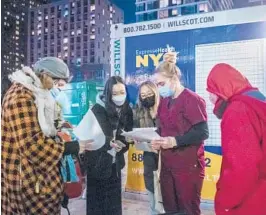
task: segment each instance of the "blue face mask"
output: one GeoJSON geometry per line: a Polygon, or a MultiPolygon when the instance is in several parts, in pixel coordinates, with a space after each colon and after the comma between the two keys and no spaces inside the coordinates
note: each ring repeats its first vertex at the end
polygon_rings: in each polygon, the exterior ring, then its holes
{"type": "Polygon", "coordinates": [[[57,88],[52,88],[50,91],[53,97],[56,99],[59,95],[61,91],[57,88]]]}
{"type": "Polygon", "coordinates": [[[164,86],[160,86],[159,88],[159,92],[160,96],[164,98],[173,96],[175,92],[175,91],[171,89],[168,85],[165,84],[164,86]]]}
{"type": "Polygon", "coordinates": [[[55,100],[61,107],[64,114],[69,114],[71,110],[71,106],[65,93],[57,88],[52,88],[50,91],[55,100]]]}

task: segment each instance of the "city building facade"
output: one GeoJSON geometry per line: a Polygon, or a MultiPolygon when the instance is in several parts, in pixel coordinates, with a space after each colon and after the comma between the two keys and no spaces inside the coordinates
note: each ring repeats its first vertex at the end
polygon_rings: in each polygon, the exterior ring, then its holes
{"type": "Polygon", "coordinates": [[[232,9],[234,5],[233,0],[222,0],[224,1],[218,0],[136,0],[136,21],[138,22],[152,20],[167,18],[198,13],[203,13],[207,12],[223,10],[232,9]]]}
{"type": "Polygon", "coordinates": [[[47,3],[47,0],[2,0],[1,4],[2,10],[2,14],[1,18],[2,22],[1,30],[2,28],[1,55],[2,59],[1,63],[2,77],[6,77],[9,74],[17,69],[21,68],[21,65],[26,64],[27,40],[27,20],[28,22],[27,16],[28,8],[36,7],[41,4],[47,3]]]}
{"type": "Polygon", "coordinates": [[[90,65],[95,65],[91,67],[94,70],[104,68],[108,71],[104,65],[108,65],[110,62],[110,26],[111,24],[123,22],[123,12],[119,8],[112,4],[107,0],[64,0],[44,5],[39,7],[30,9],[28,16],[29,23],[28,28],[28,44],[27,48],[28,58],[27,64],[31,65],[39,59],[48,56],[55,56],[61,58],[68,64],[73,71],[78,71],[86,76],[90,76],[89,71],[90,65]]]}

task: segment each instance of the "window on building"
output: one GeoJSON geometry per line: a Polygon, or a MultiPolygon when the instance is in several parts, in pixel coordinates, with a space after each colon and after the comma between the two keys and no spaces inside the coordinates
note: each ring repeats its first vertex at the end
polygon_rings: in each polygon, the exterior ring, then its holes
{"type": "Polygon", "coordinates": [[[95,45],[93,41],[90,43],[90,46],[93,50],[95,47],[95,45]]]}
{"type": "Polygon", "coordinates": [[[98,27],[98,34],[100,34],[100,27],[98,27]]]}
{"type": "Polygon", "coordinates": [[[88,50],[84,50],[83,53],[84,56],[88,56],[88,50]]]}
{"type": "Polygon", "coordinates": [[[158,7],[157,1],[152,1],[154,2],[148,2],[147,5],[147,9],[150,10],[157,9],[158,7]]]}
{"type": "Polygon", "coordinates": [[[65,22],[64,25],[64,31],[67,31],[68,29],[68,23],[65,22]]]}
{"type": "Polygon", "coordinates": [[[83,33],[86,34],[88,34],[88,28],[87,27],[83,29],[83,33]]]}
{"type": "Polygon", "coordinates": [[[67,17],[69,15],[69,11],[67,10],[65,10],[64,13],[64,17],[67,17]]]}
{"type": "Polygon", "coordinates": [[[77,7],[81,7],[81,1],[78,1],[77,3],[77,7]]]}
{"type": "Polygon", "coordinates": [[[98,0],[98,5],[100,5],[101,4],[101,0],[98,0]]]}
{"type": "Polygon", "coordinates": [[[92,56],[90,58],[90,63],[95,63],[95,58],[96,57],[92,56]]]}
{"type": "Polygon", "coordinates": [[[139,22],[145,21],[144,16],[144,14],[138,14],[136,18],[136,21],[139,22]]]}
{"type": "Polygon", "coordinates": [[[77,66],[81,66],[82,61],[80,57],[76,59],[76,64],[77,66]]]}
{"type": "Polygon", "coordinates": [[[177,16],[178,14],[178,9],[172,9],[172,16],[177,16]]]}
{"type": "Polygon", "coordinates": [[[88,7],[84,5],[84,13],[87,13],[88,11],[88,7]]]}
{"type": "Polygon", "coordinates": [[[71,22],[74,22],[75,21],[74,16],[71,16],[70,19],[71,22]]]}
{"type": "Polygon", "coordinates": [[[159,11],[159,19],[168,18],[169,16],[168,10],[161,10],[163,11],[159,11]]]}
{"type": "Polygon", "coordinates": [[[61,52],[61,46],[57,46],[57,52],[61,52]]]}
{"type": "Polygon", "coordinates": [[[87,42],[84,42],[83,44],[83,48],[86,49],[88,48],[87,42]]]}
{"type": "Polygon", "coordinates": [[[181,14],[184,15],[195,14],[197,11],[197,6],[195,5],[191,6],[186,6],[181,8],[181,14]]]}
{"type": "Polygon", "coordinates": [[[78,29],[77,31],[77,35],[81,35],[82,32],[81,29],[78,29]]]}
{"type": "Polygon", "coordinates": [[[144,14],[143,18],[143,22],[145,20],[153,20],[157,19],[157,12],[153,12],[145,14],[144,14]]]}
{"type": "Polygon", "coordinates": [[[53,7],[51,7],[51,13],[54,13],[55,12],[55,8],[53,7]]]}
{"type": "Polygon", "coordinates": [[[145,11],[145,3],[141,3],[143,4],[137,4],[136,9],[137,12],[145,11]]]}
{"type": "Polygon", "coordinates": [[[100,64],[101,61],[99,55],[98,58],[98,63],[100,64]]]}
{"type": "Polygon", "coordinates": [[[172,5],[178,5],[182,4],[182,0],[172,0],[172,5]]]}
{"type": "Polygon", "coordinates": [[[82,14],[78,14],[77,17],[77,21],[81,21],[82,16],[80,15],[82,14]]]}
{"type": "Polygon", "coordinates": [[[77,42],[80,43],[81,41],[81,37],[77,37],[77,42]]]}
{"type": "Polygon", "coordinates": [[[95,35],[90,35],[90,39],[93,40],[95,40],[95,35]]]}
{"type": "Polygon", "coordinates": [[[168,7],[169,3],[169,0],[160,0],[160,8],[168,7]]]}
{"type": "Polygon", "coordinates": [[[91,11],[95,11],[95,5],[91,5],[90,8],[91,11]]]}
{"type": "Polygon", "coordinates": [[[92,49],[91,48],[90,53],[91,56],[95,55],[95,53],[94,49],[92,49]]]}
{"type": "Polygon", "coordinates": [[[105,10],[103,8],[102,13],[103,17],[105,14],[105,10]]]}
{"type": "Polygon", "coordinates": [[[95,25],[95,20],[91,20],[90,23],[91,25],[95,25]]]}
{"type": "Polygon", "coordinates": [[[103,57],[105,57],[105,51],[103,51],[103,57]]]}
{"type": "Polygon", "coordinates": [[[83,41],[86,42],[88,41],[88,37],[87,36],[83,36],[83,41]]]}
{"type": "Polygon", "coordinates": [[[208,4],[206,3],[201,3],[203,4],[199,4],[199,12],[201,13],[208,12],[208,4]]]}
{"type": "Polygon", "coordinates": [[[71,37],[70,42],[73,43],[74,43],[74,37],[71,37]]]}

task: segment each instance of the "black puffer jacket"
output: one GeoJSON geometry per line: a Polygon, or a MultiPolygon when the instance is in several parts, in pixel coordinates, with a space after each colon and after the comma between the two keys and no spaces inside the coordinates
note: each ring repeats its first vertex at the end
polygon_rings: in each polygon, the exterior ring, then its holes
{"type": "MultiPolygon", "coordinates": [[[[128,150],[129,146],[124,137],[120,135],[123,131],[121,130],[128,131],[132,130],[133,124],[133,115],[132,110],[128,105],[128,108],[124,108],[120,118],[110,118],[107,113],[104,103],[98,95],[96,103],[97,102],[87,114],[91,116],[89,117],[92,130],[98,127],[98,130],[101,130],[101,133],[96,134],[98,140],[100,139],[105,142],[99,143],[102,145],[99,149],[92,151],[87,151],[84,156],[85,170],[86,168],[87,176],[88,178],[105,179],[111,177],[112,172],[113,158],[107,151],[111,149],[110,142],[113,138],[113,130],[117,130],[116,136],[116,140],[119,140],[125,144],[126,146],[119,152],[116,155],[115,163],[117,168],[117,174],[120,175],[121,174],[121,170],[125,165],[124,153],[128,150]],[[117,123],[113,123],[116,119],[117,123]]],[[[90,132],[95,133],[94,131],[88,130],[88,136],[90,132]]]]}

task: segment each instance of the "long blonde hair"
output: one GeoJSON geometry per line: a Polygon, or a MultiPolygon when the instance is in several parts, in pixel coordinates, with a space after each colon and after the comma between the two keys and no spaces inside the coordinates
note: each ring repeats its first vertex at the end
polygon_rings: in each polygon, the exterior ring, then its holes
{"type": "Polygon", "coordinates": [[[164,76],[172,79],[173,78],[177,78],[179,81],[181,78],[181,72],[178,66],[176,66],[177,58],[177,53],[172,51],[169,46],[167,46],[168,50],[168,52],[164,54],[163,58],[163,62],[160,63],[157,67],[155,71],[158,73],[160,73],[164,76]]]}
{"type": "Polygon", "coordinates": [[[153,119],[155,119],[157,115],[158,108],[160,100],[159,92],[158,91],[157,87],[154,83],[150,81],[146,81],[141,84],[139,88],[138,101],[137,117],[141,127],[152,127],[153,125],[153,119]],[[141,88],[144,86],[148,87],[154,94],[155,96],[155,102],[154,106],[150,108],[150,110],[147,109],[143,107],[140,101],[141,97],[141,88]]]}

